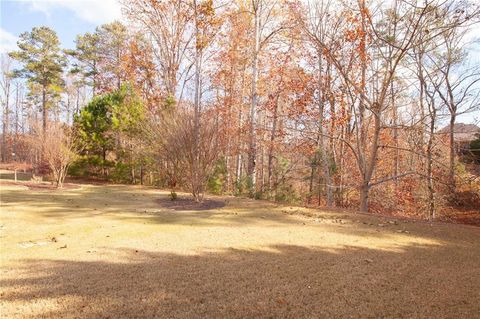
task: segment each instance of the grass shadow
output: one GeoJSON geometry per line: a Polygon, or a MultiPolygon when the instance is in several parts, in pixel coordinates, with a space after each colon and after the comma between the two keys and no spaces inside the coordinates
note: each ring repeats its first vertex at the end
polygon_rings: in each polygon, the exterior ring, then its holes
{"type": "Polygon", "coordinates": [[[132,250],[112,250],[96,261],[38,260],[22,260],[21,277],[1,278],[3,314],[9,317],[38,318],[63,318],[68,317],[91,318],[355,318],[474,318],[480,313],[479,292],[480,278],[478,274],[479,254],[472,255],[466,250],[450,246],[410,246],[399,252],[349,247],[334,250],[288,245],[278,245],[259,250],[230,249],[193,255],[184,255],[132,250]]]}

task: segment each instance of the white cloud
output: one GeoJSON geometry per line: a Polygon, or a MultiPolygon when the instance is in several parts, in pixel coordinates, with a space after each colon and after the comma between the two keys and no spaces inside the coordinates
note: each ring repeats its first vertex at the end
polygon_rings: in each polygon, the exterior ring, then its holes
{"type": "Polygon", "coordinates": [[[27,5],[30,10],[41,12],[50,18],[54,9],[66,9],[74,13],[74,15],[78,18],[91,23],[98,24],[106,23],[121,19],[121,6],[117,0],[24,0],[23,3],[27,5]]]}
{"type": "Polygon", "coordinates": [[[18,38],[12,34],[2,28],[0,28],[0,53],[6,53],[14,50],[17,49],[17,42],[18,38]]]}

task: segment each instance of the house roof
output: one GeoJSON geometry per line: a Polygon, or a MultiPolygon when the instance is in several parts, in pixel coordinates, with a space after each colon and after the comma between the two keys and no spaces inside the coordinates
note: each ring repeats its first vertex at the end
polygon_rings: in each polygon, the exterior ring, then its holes
{"type": "MultiPolygon", "coordinates": [[[[454,126],[454,140],[459,142],[464,141],[471,141],[476,139],[478,134],[480,134],[480,127],[474,124],[456,123],[454,126]]],[[[438,131],[437,133],[442,134],[448,134],[450,131],[450,126],[448,125],[438,131]]]]}

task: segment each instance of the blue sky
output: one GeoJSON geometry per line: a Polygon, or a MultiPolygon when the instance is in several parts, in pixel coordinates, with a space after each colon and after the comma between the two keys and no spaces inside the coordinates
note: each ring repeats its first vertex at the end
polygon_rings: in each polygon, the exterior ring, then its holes
{"type": "Polygon", "coordinates": [[[97,25],[110,22],[121,18],[121,13],[120,6],[116,0],[0,0],[0,52],[5,52],[15,49],[18,36],[23,32],[31,30],[34,26],[48,26],[56,31],[64,48],[73,48],[76,35],[94,30],[97,25]]]}

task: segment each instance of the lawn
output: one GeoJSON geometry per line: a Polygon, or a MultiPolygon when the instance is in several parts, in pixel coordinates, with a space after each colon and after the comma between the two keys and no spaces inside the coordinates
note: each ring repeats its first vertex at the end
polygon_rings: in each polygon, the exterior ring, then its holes
{"type": "Polygon", "coordinates": [[[59,191],[1,184],[0,238],[1,242],[1,293],[0,309],[2,318],[329,318],[478,318],[480,311],[480,227],[438,223],[411,222],[343,212],[326,212],[231,197],[210,197],[206,204],[196,205],[183,198],[176,202],[169,201],[167,192],[134,186],[85,186],[59,191]]]}

